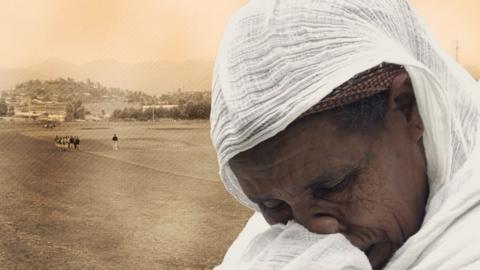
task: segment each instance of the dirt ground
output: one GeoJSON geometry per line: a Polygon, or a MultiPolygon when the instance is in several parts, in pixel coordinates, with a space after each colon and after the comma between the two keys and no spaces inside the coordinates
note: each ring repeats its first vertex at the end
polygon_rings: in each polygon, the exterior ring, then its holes
{"type": "Polygon", "coordinates": [[[225,190],[217,175],[218,168],[216,159],[209,137],[209,126],[207,121],[174,122],[166,121],[157,123],[83,123],[65,124],[53,129],[34,127],[0,126],[0,269],[210,269],[220,262],[226,250],[251,214],[249,210],[238,204],[225,190]],[[63,152],[56,149],[53,140],[56,135],[60,136],[75,135],[81,137],[80,150],[63,152]],[[111,139],[115,132],[119,138],[119,151],[113,151],[111,139]]]}

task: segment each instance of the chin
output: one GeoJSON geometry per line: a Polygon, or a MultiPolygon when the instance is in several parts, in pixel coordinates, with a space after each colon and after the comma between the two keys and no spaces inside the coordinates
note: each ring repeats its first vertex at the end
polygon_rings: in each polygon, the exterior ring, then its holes
{"type": "Polygon", "coordinates": [[[386,242],[382,242],[380,243],[375,243],[371,245],[364,251],[369,260],[371,265],[372,265],[372,269],[376,270],[381,269],[387,264],[389,260],[393,255],[394,251],[395,251],[390,243],[386,242]]]}

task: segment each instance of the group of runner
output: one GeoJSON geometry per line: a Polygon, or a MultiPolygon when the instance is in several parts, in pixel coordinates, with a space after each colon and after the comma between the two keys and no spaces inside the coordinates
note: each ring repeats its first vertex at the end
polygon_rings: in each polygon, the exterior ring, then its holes
{"type": "MultiPolygon", "coordinates": [[[[80,140],[78,136],[64,136],[62,137],[56,136],[54,140],[56,148],[63,151],[74,150],[79,150],[79,148],[80,140]]],[[[119,147],[118,146],[118,141],[119,141],[118,137],[115,133],[112,138],[113,145],[113,149],[114,151],[118,151],[119,147]]]]}
{"type": "Polygon", "coordinates": [[[57,136],[55,138],[55,144],[57,148],[58,149],[63,151],[74,150],[79,150],[79,148],[80,140],[78,136],[65,136],[61,137],[57,136]]]}

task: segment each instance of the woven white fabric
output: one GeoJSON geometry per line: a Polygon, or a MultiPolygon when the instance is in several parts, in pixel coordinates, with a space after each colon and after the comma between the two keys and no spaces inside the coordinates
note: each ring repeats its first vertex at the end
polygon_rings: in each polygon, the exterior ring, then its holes
{"type": "Polygon", "coordinates": [[[367,258],[360,250],[355,247],[341,234],[321,235],[312,233],[302,226],[297,223],[291,221],[286,225],[279,224],[272,226],[262,233],[257,235],[249,241],[246,247],[241,249],[237,257],[231,257],[214,270],[271,270],[275,269],[292,270],[302,269],[303,270],[333,270],[338,269],[347,270],[370,270],[371,267],[367,258]]]}
{"type": "Polygon", "coordinates": [[[480,226],[480,218],[477,210],[480,204],[479,127],[479,87],[472,77],[440,49],[408,3],[404,0],[253,0],[243,7],[232,17],[224,33],[215,64],[212,91],[211,136],[219,160],[220,176],[228,191],[246,206],[256,209],[255,205],[246,198],[228,164],[229,159],[278,133],[305,111],[327,95],[330,91],[358,73],[385,62],[403,65],[411,77],[420,114],[425,127],[424,139],[430,190],[424,223],[419,231],[406,242],[396,253],[387,268],[393,269],[459,269],[480,261],[480,242],[478,232],[472,231],[468,235],[452,228],[461,228],[467,223],[480,226]],[[456,243],[463,243],[466,249],[475,247],[478,252],[470,252],[471,256],[453,255],[448,247],[439,243],[454,234],[456,243]],[[441,264],[448,258],[452,264],[441,264]],[[445,268],[444,265],[454,265],[454,268],[445,268]],[[436,261],[434,256],[444,256],[436,261]]]}
{"type": "Polygon", "coordinates": [[[222,264],[213,270],[271,270],[275,269],[290,270],[323,270],[370,270],[371,267],[365,254],[355,247],[341,234],[321,235],[312,233],[297,223],[291,221],[286,226],[281,224],[270,226],[266,223],[261,214],[257,213],[249,220],[248,224],[230,248],[222,264]]]}

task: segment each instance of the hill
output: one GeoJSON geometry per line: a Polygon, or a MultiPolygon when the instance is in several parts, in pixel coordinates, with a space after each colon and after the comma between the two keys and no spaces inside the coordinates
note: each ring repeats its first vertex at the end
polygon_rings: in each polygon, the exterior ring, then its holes
{"type": "Polygon", "coordinates": [[[158,98],[139,91],[135,92],[118,88],[107,87],[98,82],[94,82],[89,79],[82,81],[76,81],[71,78],[59,78],[54,80],[31,80],[17,84],[14,89],[6,91],[2,91],[2,97],[16,102],[22,99],[37,100],[43,102],[53,101],[60,102],[69,102],[74,100],[78,100],[87,103],[110,102],[115,102],[122,101],[131,103],[136,102],[145,104],[158,102],[158,98]]]}

